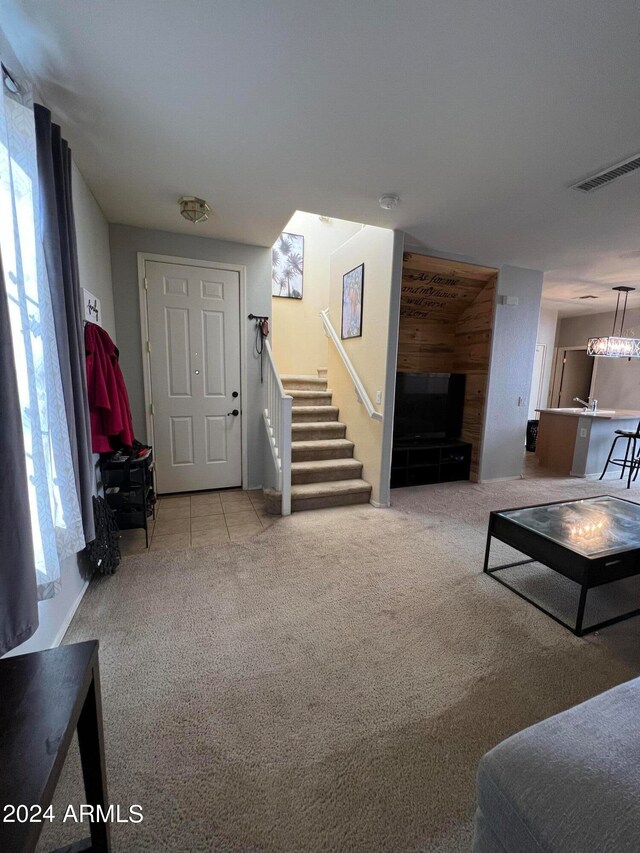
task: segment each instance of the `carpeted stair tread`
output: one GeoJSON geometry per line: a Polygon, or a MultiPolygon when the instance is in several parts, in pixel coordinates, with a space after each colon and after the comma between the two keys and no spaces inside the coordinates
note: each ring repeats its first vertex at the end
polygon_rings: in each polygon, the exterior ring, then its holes
{"type": "Polygon", "coordinates": [[[354,447],[354,443],[347,439],[343,438],[339,439],[309,440],[292,441],[292,462],[328,459],[348,458],[353,456],[354,447]]]}
{"type": "Polygon", "coordinates": [[[371,485],[362,479],[351,479],[337,481],[309,483],[291,486],[291,503],[293,512],[335,507],[369,502],[371,493],[371,485]]]}
{"type": "MultiPolygon", "coordinates": [[[[337,481],[305,483],[291,486],[291,506],[292,512],[350,505],[369,502],[371,493],[371,485],[362,479],[350,479],[337,481]]],[[[267,512],[273,514],[280,514],[281,493],[273,489],[264,489],[265,504],[267,512]]]]}
{"type": "Polygon", "coordinates": [[[288,389],[287,394],[293,398],[292,408],[308,407],[313,406],[331,405],[332,395],[332,391],[328,390],[304,390],[288,389]]]}
{"type": "Polygon", "coordinates": [[[283,386],[286,391],[290,390],[326,390],[328,380],[324,377],[320,377],[309,375],[283,375],[280,377],[283,386]]]}
{"type": "Polygon", "coordinates": [[[313,421],[315,422],[292,423],[292,437],[294,441],[301,440],[310,440],[328,438],[344,438],[346,434],[346,425],[338,421],[313,421]]]}
{"type": "Polygon", "coordinates": [[[352,458],[340,458],[336,459],[326,459],[292,462],[292,484],[296,485],[307,483],[357,479],[361,477],[362,471],[362,463],[352,458]]]}
{"type": "Polygon", "coordinates": [[[292,486],[292,499],[297,498],[305,498],[335,495],[343,495],[357,493],[365,493],[370,494],[371,490],[371,485],[362,479],[352,479],[348,480],[335,481],[320,483],[309,483],[292,486]]]}
{"type": "Polygon", "coordinates": [[[312,375],[298,374],[285,374],[280,376],[283,385],[288,382],[297,382],[302,381],[320,385],[326,384],[326,377],[320,377],[312,375]]]}
{"type": "Polygon", "coordinates": [[[325,422],[332,421],[336,422],[338,419],[339,411],[338,407],[327,405],[310,405],[308,406],[293,407],[292,412],[292,417],[293,423],[314,422],[325,422]]]}

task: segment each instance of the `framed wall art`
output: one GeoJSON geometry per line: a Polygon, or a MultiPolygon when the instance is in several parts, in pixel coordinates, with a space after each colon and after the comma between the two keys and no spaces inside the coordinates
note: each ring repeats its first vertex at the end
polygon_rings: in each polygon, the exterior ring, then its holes
{"type": "Polygon", "coordinates": [[[272,296],[287,298],[302,299],[303,295],[304,238],[304,236],[283,232],[272,248],[272,296]]]}
{"type": "Polygon", "coordinates": [[[343,277],[342,302],[342,316],[341,339],[355,338],[362,336],[363,300],[364,274],[364,262],[357,267],[346,273],[343,277]]]}

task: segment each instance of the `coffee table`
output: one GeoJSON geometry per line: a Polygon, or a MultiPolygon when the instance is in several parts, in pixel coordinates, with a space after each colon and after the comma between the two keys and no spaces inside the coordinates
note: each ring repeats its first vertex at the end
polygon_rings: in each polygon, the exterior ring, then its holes
{"type": "Polygon", "coordinates": [[[491,512],[489,523],[483,571],[527,601],[578,636],[584,635],[640,614],[640,608],[584,628],[583,623],[588,591],[599,586],[640,574],[640,505],[625,499],[604,495],[582,500],[565,501],[491,512]],[[539,562],[581,586],[575,625],[570,625],[503,579],[497,573],[532,562],[539,562]],[[491,543],[494,537],[529,557],[526,559],[489,568],[491,543]]]}

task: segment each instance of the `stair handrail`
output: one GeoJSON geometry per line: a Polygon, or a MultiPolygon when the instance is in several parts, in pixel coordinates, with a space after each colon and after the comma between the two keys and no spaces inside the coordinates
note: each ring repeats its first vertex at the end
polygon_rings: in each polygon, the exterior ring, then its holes
{"type": "Polygon", "coordinates": [[[285,392],[273,355],[269,340],[264,340],[264,353],[266,357],[263,363],[263,386],[265,390],[265,401],[263,416],[277,478],[278,489],[281,493],[281,515],[291,515],[292,408],[293,398],[285,392]]]}
{"type": "Polygon", "coordinates": [[[329,309],[327,308],[320,312],[326,333],[333,343],[353,381],[357,398],[362,402],[369,416],[374,420],[379,421],[383,421],[383,414],[377,411],[374,407],[359,376],[347,354],[338,335],[331,322],[329,316],[329,309]]]}

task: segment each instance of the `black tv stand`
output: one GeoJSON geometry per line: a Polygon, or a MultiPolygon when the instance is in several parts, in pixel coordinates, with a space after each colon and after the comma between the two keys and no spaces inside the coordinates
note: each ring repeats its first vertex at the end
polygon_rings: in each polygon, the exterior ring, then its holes
{"type": "Polygon", "coordinates": [[[391,488],[449,482],[469,479],[472,444],[458,439],[422,439],[418,438],[395,439],[392,453],[391,488]]]}

